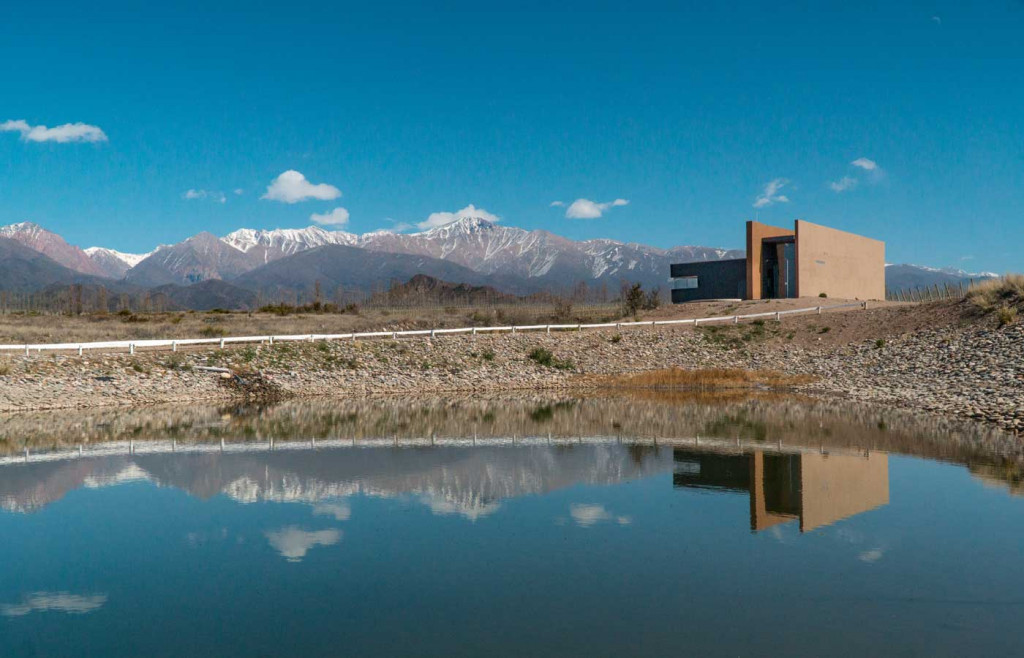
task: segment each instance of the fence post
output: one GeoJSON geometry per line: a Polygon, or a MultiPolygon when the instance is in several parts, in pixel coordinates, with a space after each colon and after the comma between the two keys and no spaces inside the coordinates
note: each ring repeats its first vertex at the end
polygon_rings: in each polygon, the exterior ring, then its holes
{"type": "Polygon", "coordinates": [[[735,315],[733,317],[733,325],[738,324],[739,320],[739,316],[735,315]]]}
{"type": "Polygon", "coordinates": [[[816,314],[819,315],[820,315],[822,311],[822,307],[821,306],[817,306],[816,309],[816,314]]]}
{"type": "Polygon", "coordinates": [[[29,345],[26,344],[25,347],[25,355],[27,358],[30,354],[30,350],[29,345]]]}
{"type": "Polygon", "coordinates": [[[225,338],[221,337],[219,343],[219,348],[222,349],[223,349],[225,344],[224,339],[225,338]]]}
{"type": "Polygon", "coordinates": [[[274,336],[272,335],[270,336],[269,337],[269,345],[272,346],[274,345],[274,336]]]}
{"type": "Polygon", "coordinates": [[[177,341],[172,341],[172,346],[171,344],[172,350],[172,352],[177,352],[177,341]]]}
{"type": "Polygon", "coordinates": [[[514,336],[516,333],[516,327],[514,324],[511,328],[511,332],[514,336]]]}
{"type": "Polygon", "coordinates": [[[777,311],[775,314],[775,320],[776,322],[780,322],[781,321],[781,317],[779,312],[777,311]]]}
{"type": "Polygon", "coordinates": [[[546,328],[546,333],[550,335],[551,329],[550,325],[547,325],[546,328]]]}
{"type": "Polygon", "coordinates": [[[129,349],[130,355],[134,355],[135,353],[135,346],[134,342],[129,344],[129,349]]]}
{"type": "Polygon", "coordinates": [[[81,344],[78,347],[78,356],[82,356],[83,354],[83,348],[81,344]]]}
{"type": "Polygon", "coordinates": [[[433,329],[430,330],[430,336],[432,340],[435,336],[435,330],[433,329]]]}

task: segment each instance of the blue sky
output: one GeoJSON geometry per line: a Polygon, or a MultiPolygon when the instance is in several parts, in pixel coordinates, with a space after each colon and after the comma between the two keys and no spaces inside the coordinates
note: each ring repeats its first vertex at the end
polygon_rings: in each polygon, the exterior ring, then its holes
{"type": "Polygon", "coordinates": [[[885,239],[890,260],[1000,271],[1024,269],[1024,1],[1008,0],[972,2],[576,3],[422,3],[237,2],[116,3],[94,2],[7,5],[0,33],[0,223],[34,220],[75,242],[138,252],[206,230],[222,235],[237,228],[303,227],[320,214],[353,232],[423,223],[433,213],[458,211],[472,203],[516,227],[547,229],[573,238],[606,237],[660,245],[689,244],[743,247],[742,221],[753,218],[785,225],[797,217],[885,239]],[[302,202],[260,199],[285,171],[299,171],[311,184],[326,185],[302,202]],[[75,122],[97,127],[105,140],[73,128],[43,131],[75,122]],[[568,210],[577,198],[591,202],[568,210]]]}

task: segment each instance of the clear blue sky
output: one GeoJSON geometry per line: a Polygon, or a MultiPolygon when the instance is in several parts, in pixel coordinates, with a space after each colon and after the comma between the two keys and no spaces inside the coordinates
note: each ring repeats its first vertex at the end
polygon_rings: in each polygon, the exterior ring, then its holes
{"type": "Polygon", "coordinates": [[[523,228],[544,228],[573,238],[606,237],[661,245],[692,244],[743,247],[742,221],[754,217],[781,224],[800,217],[887,240],[890,260],[1001,271],[1024,270],[1024,3],[1019,0],[896,2],[511,3],[503,10],[485,2],[409,3],[218,2],[124,3],[99,1],[8,4],[0,22],[0,121],[25,120],[0,134],[0,223],[33,220],[78,243],[138,252],[203,231],[307,226],[311,214],[346,208],[354,232],[422,222],[431,214],[475,205],[523,228]],[[259,198],[286,169],[341,190],[342,198],[287,203],[259,198]],[[32,141],[29,128],[79,122],[100,128],[107,139],[99,142],[32,141]],[[630,202],[605,208],[600,218],[572,219],[552,201],[630,202]],[[785,180],[760,208],[753,207],[771,180],[785,180]],[[876,164],[873,172],[850,164],[864,158],[876,164]],[[206,190],[206,198],[185,199],[187,190],[206,190]]]}

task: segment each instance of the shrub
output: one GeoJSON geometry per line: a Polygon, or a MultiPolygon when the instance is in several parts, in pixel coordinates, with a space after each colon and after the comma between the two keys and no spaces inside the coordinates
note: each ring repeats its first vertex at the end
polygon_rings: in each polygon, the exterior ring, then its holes
{"type": "Polygon", "coordinates": [[[211,338],[222,337],[228,333],[225,328],[221,326],[206,326],[199,333],[204,337],[211,338]]]}
{"type": "Polygon", "coordinates": [[[573,360],[563,360],[556,357],[549,349],[538,347],[532,350],[527,356],[539,365],[559,369],[571,369],[575,367],[573,360]]]}
{"type": "Polygon", "coordinates": [[[827,293],[823,292],[822,292],[818,294],[819,298],[827,298],[827,293]]]}
{"type": "Polygon", "coordinates": [[[999,327],[1003,327],[1012,324],[1017,320],[1018,312],[1016,308],[1008,306],[1003,306],[997,311],[997,316],[999,327]]]}
{"type": "Polygon", "coordinates": [[[877,349],[881,349],[885,346],[886,342],[885,340],[880,338],[875,341],[875,348],[877,349]]]}
{"type": "Polygon", "coordinates": [[[614,344],[616,344],[622,341],[622,335],[617,333],[610,338],[610,342],[614,344]]]}
{"type": "Polygon", "coordinates": [[[0,363],[0,376],[5,376],[10,374],[11,369],[10,364],[6,363],[0,363]]]}
{"type": "Polygon", "coordinates": [[[481,355],[484,360],[489,362],[493,362],[495,358],[495,353],[492,349],[488,348],[481,355]]]}
{"type": "Polygon", "coordinates": [[[992,279],[981,283],[972,288],[967,295],[967,299],[983,312],[988,313],[999,309],[1004,306],[1008,307],[1024,305],[1024,274],[1009,274],[1000,279],[992,279]]]}

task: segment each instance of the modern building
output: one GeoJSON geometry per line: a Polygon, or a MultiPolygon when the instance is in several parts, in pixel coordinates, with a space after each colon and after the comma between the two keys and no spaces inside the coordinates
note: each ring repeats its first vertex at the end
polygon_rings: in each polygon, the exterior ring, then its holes
{"type": "Polygon", "coordinates": [[[885,243],[801,220],[796,220],[794,230],[788,230],[751,221],[746,223],[746,257],[741,259],[671,264],[672,301],[676,303],[714,299],[759,299],[825,296],[845,299],[876,300],[885,299],[885,243]]]}

